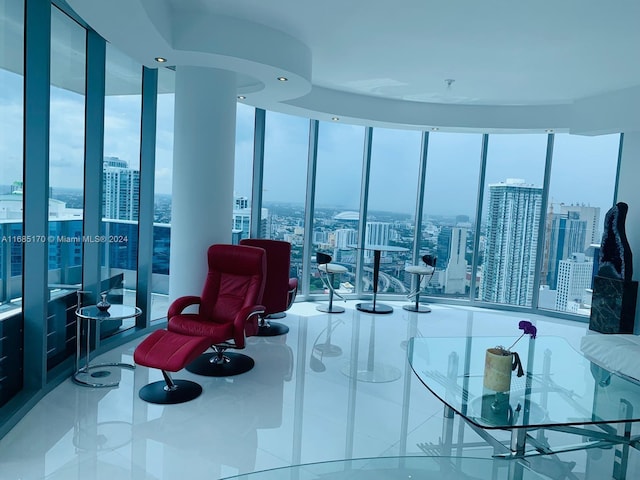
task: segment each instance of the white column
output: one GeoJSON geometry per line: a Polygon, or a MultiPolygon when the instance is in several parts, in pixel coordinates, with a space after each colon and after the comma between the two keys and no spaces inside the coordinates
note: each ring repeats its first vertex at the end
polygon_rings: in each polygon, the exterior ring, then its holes
{"type": "MultiPolygon", "coordinates": [[[[617,201],[627,203],[629,207],[628,214],[626,218],[625,229],[633,257],[633,280],[640,280],[640,189],[637,184],[640,178],[640,132],[629,132],[624,134],[624,138],[619,177],[617,201]]],[[[640,333],[640,305],[636,305],[635,328],[635,334],[640,333]]]]}
{"type": "Polygon", "coordinates": [[[169,295],[171,301],[182,295],[200,295],[207,271],[206,250],[213,243],[231,243],[236,119],[236,78],[234,73],[211,68],[178,66],[176,70],[174,143],[169,295]]]}

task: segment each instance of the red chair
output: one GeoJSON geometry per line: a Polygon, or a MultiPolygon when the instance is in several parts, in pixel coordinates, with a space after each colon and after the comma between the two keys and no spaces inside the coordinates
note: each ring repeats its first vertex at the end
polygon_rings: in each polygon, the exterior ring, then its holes
{"type": "Polygon", "coordinates": [[[291,243],[283,241],[266,239],[242,239],[239,244],[262,248],[266,251],[267,261],[267,275],[265,289],[262,302],[265,306],[265,314],[259,319],[258,336],[273,336],[285,334],[289,331],[289,326],[276,322],[269,322],[270,319],[286,317],[284,312],[290,308],[294,301],[297,293],[298,278],[290,278],[291,243]]]}
{"type": "Polygon", "coordinates": [[[261,303],[265,283],[266,255],[264,250],[256,247],[218,244],[210,246],[207,253],[209,270],[201,296],[186,296],[176,299],[170,306],[168,312],[168,331],[181,334],[209,338],[213,352],[201,355],[185,368],[192,373],[210,376],[227,376],[243,373],[254,367],[254,361],[250,357],[237,353],[226,352],[228,348],[241,349],[245,348],[245,337],[255,335],[258,331],[258,318],[265,312],[265,308],[261,303]],[[192,305],[199,305],[198,313],[183,313],[184,309],[192,305]]]}

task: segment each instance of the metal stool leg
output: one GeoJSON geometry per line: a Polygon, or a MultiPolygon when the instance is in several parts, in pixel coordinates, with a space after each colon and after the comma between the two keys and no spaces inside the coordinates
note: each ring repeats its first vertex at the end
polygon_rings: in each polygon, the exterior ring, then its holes
{"type": "Polygon", "coordinates": [[[422,279],[422,275],[417,274],[418,278],[418,282],[415,295],[415,304],[409,305],[404,305],[403,308],[405,310],[418,313],[427,313],[431,312],[431,308],[427,306],[421,305],[419,303],[420,290],[422,279]]]}
{"type": "Polygon", "coordinates": [[[329,302],[328,306],[322,305],[317,306],[316,309],[319,311],[327,313],[342,313],[345,311],[344,307],[338,306],[333,306],[333,298],[334,294],[333,285],[335,274],[333,273],[328,274],[329,286],[329,302]]]}

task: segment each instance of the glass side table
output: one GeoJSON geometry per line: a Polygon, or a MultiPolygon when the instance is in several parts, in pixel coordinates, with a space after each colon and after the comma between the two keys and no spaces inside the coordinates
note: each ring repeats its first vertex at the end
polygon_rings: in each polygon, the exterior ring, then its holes
{"type": "Polygon", "coordinates": [[[119,362],[90,364],[90,344],[92,327],[103,320],[121,320],[138,317],[142,312],[140,308],[126,305],[111,305],[107,312],[100,311],[96,305],[82,307],[76,310],[77,323],[76,328],[76,348],[75,367],[72,381],[80,385],[97,388],[119,386],[119,375],[117,380],[113,380],[113,368],[123,368],[134,369],[136,365],[119,362]],[[83,353],[81,329],[82,323],[86,323],[85,336],[85,346],[83,353]],[[84,365],[81,366],[81,359],[84,355],[84,365]]]}

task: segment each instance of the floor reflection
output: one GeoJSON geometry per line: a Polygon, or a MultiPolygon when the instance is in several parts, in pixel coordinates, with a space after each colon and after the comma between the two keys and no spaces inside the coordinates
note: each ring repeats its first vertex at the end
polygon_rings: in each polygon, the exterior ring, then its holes
{"type": "MultiPolygon", "coordinates": [[[[0,479],[57,479],[128,478],[132,479],[221,478],[255,471],[306,463],[388,456],[424,456],[424,446],[437,445],[442,435],[442,405],[415,377],[406,360],[408,340],[414,336],[488,335],[517,329],[518,321],[525,317],[535,322],[541,335],[562,335],[578,348],[587,325],[535,316],[434,304],[431,313],[414,313],[402,309],[405,299],[384,302],[394,306],[394,313],[382,316],[355,311],[355,302],[346,303],[347,311],[339,315],[320,314],[313,303],[296,303],[281,322],[291,327],[287,336],[249,339],[245,352],[257,362],[252,371],[229,378],[200,377],[183,370],[173,376],[201,383],[204,393],[197,399],[181,405],[152,405],[139,400],[137,392],[144,384],[162,379],[160,371],[139,367],[133,371],[123,370],[119,387],[107,389],[89,389],[67,381],[50,393],[0,441],[0,479]]],[[[572,472],[582,479],[595,480],[610,475],[611,451],[579,452],[563,455],[562,462],[576,462],[572,472]]],[[[132,361],[136,341],[109,352],[95,361],[132,361]]],[[[471,451],[452,452],[457,455],[490,458],[492,451],[479,445],[471,451]]],[[[637,452],[632,452],[628,479],[640,473],[637,452]]],[[[465,439],[473,439],[473,432],[467,432],[465,439]]]]}

